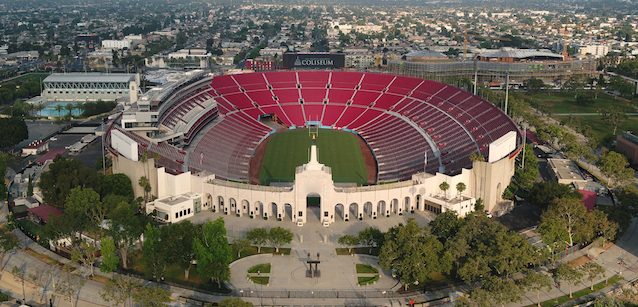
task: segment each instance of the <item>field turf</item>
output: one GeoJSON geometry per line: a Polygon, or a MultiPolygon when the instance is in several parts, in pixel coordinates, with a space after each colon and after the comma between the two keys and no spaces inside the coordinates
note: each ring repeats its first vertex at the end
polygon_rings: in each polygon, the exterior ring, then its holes
{"type": "MultiPolygon", "coordinates": [[[[269,139],[259,174],[260,185],[268,185],[272,182],[293,182],[296,167],[306,164],[309,160],[309,149],[312,143],[312,137],[308,135],[308,129],[298,129],[274,134],[269,139]]],[[[367,182],[368,174],[357,136],[348,132],[320,129],[316,139],[318,158],[319,162],[331,167],[334,182],[341,182],[356,183],[361,186],[367,182]]]]}

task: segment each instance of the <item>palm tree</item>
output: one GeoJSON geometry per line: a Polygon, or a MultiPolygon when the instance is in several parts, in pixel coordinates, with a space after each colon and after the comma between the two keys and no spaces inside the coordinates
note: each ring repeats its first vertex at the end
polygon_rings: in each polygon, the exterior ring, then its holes
{"type": "Polygon", "coordinates": [[[38,112],[37,115],[41,116],[41,111],[42,111],[46,108],[44,104],[42,103],[38,103],[40,104],[35,105],[35,110],[38,112]]]}
{"type": "Polygon", "coordinates": [[[439,187],[444,194],[443,199],[444,197],[445,204],[447,208],[447,197],[446,192],[450,187],[448,183],[446,182],[442,182],[439,186],[439,187]]]}
{"type": "Polygon", "coordinates": [[[462,192],[466,190],[466,186],[463,182],[459,182],[456,186],[457,191],[458,191],[460,197],[462,194],[462,192]]]}
{"type": "Polygon", "coordinates": [[[66,104],[64,108],[68,111],[68,115],[71,116],[72,116],[72,112],[75,108],[75,105],[73,103],[69,103],[67,104],[66,104]]]}
{"type": "Polygon", "coordinates": [[[63,106],[58,104],[58,105],[55,106],[55,109],[58,113],[59,118],[61,116],[61,112],[64,108],[63,106]]]}
{"type": "Polygon", "coordinates": [[[157,165],[158,161],[161,157],[162,156],[158,153],[156,151],[153,155],[154,163],[154,165],[157,165]]]}
{"type": "Polygon", "coordinates": [[[82,102],[77,102],[74,107],[74,109],[78,110],[79,112],[80,110],[80,114],[82,114],[84,110],[84,103],[82,102]]]}
{"type": "Polygon", "coordinates": [[[145,204],[147,203],[149,198],[148,195],[149,195],[151,191],[151,187],[149,179],[145,176],[144,176],[139,179],[138,183],[142,188],[143,186],[144,194],[144,201],[143,205],[147,205],[145,204]]]}

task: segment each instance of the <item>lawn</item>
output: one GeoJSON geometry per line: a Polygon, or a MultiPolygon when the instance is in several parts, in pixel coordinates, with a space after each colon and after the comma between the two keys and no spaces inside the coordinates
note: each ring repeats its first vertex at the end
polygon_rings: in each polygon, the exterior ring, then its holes
{"type": "MultiPolygon", "coordinates": [[[[581,297],[589,294],[604,288],[617,282],[623,279],[622,277],[616,276],[611,277],[606,283],[604,281],[594,285],[594,291],[593,291],[588,287],[582,290],[573,293],[573,298],[570,299],[568,295],[556,298],[557,303],[553,300],[549,300],[541,303],[541,306],[545,307],[549,307],[559,305],[568,301],[574,300],[581,297]]],[[[532,304],[534,305],[529,305],[529,307],[536,306],[536,304],[532,304]]],[[[589,284],[589,282],[585,280],[585,284],[589,284]]]]}
{"type": "MultiPolygon", "coordinates": [[[[594,115],[590,116],[576,116],[579,120],[582,127],[587,126],[591,127],[595,138],[601,140],[607,136],[612,134],[613,131],[613,127],[611,127],[607,124],[603,122],[601,116],[594,115]]],[[[616,132],[617,135],[621,135],[623,131],[631,131],[635,132],[638,131],[638,116],[628,116],[628,119],[621,123],[618,128],[616,132]]],[[[553,116],[559,121],[563,120],[567,118],[567,116],[553,116]]],[[[638,113],[638,109],[636,112],[638,113]]]]}
{"type": "Polygon", "coordinates": [[[378,273],[378,270],[375,268],[369,265],[361,264],[356,264],[356,267],[357,273],[378,273]]]}
{"type": "MultiPolygon", "coordinates": [[[[238,259],[258,254],[257,251],[258,251],[257,247],[254,246],[250,246],[242,251],[241,253],[241,257],[239,258],[237,257],[237,253],[235,252],[232,253],[232,260],[234,261],[238,259]]],[[[262,247],[261,250],[261,254],[271,253],[275,254],[275,248],[271,247],[262,247]]],[[[286,255],[290,255],[292,249],[288,248],[280,248],[279,251],[278,255],[282,254],[286,255]]]]}
{"type": "Polygon", "coordinates": [[[261,273],[270,273],[271,268],[271,264],[269,263],[265,264],[261,264],[254,266],[248,270],[248,273],[258,273],[258,271],[261,273]]]}
{"type": "Polygon", "coordinates": [[[263,285],[268,284],[269,280],[269,277],[260,277],[250,276],[250,278],[253,282],[257,284],[261,284],[263,285]]]}
{"type": "MultiPolygon", "coordinates": [[[[189,278],[187,281],[184,277],[185,270],[186,269],[177,264],[170,264],[167,268],[164,274],[165,280],[171,282],[189,286],[199,288],[225,293],[229,293],[231,291],[224,287],[223,283],[220,289],[215,281],[215,283],[208,279],[204,281],[199,277],[196,265],[191,266],[189,273],[189,278]]],[[[144,267],[142,259],[142,252],[138,250],[130,254],[129,265],[130,270],[139,275],[144,275],[144,267]]]]}
{"type": "Polygon", "coordinates": [[[374,277],[358,277],[358,283],[361,285],[371,284],[379,279],[379,275],[375,275],[374,277]]]}
{"type": "MultiPolygon", "coordinates": [[[[312,137],[308,135],[308,129],[298,129],[275,134],[269,139],[260,170],[259,177],[261,185],[268,185],[272,182],[294,182],[295,168],[309,162],[309,149],[312,143],[312,137]]],[[[358,136],[347,132],[333,130],[321,129],[316,137],[317,153],[319,162],[331,167],[333,180],[339,182],[356,183],[360,185],[367,183],[368,175],[359,143],[358,136]]]]}
{"type": "Polygon", "coordinates": [[[34,223],[31,220],[27,219],[21,219],[23,220],[18,220],[18,224],[22,226],[25,230],[26,231],[34,235],[35,236],[40,236],[41,234],[41,226],[34,223]]]}
{"type": "MultiPolygon", "coordinates": [[[[366,247],[363,247],[359,248],[352,248],[352,254],[369,254],[370,248],[366,247]]],[[[347,248],[336,248],[336,254],[339,255],[350,255],[347,248]]],[[[371,255],[378,256],[380,252],[380,248],[377,247],[373,248],[372,247],[372,251],[371,255]]]]}
{"type": "Polygon", "coordinates": [[[598,93],[598,99],[596,99],[594,104],[589,104],[585,105],[576,103],[575,94],[566,92],[553,92],[551,93],[541,93],[531,96],[534,99],[547,102],[549,106],[554,114],[561,113],[595,113],[599,110],[613,105],[614,106],[626,112],[636,112],[636,109],[632,108],[628,100],[617,98],[604,93],[598,93]]]}
{"type": "Polygon", "coordinates": [[[7,82],[30,81],[33,80],[43,80],[51,74],[45,73],[30,73],[24,75],[7,80],[7,82]]]}

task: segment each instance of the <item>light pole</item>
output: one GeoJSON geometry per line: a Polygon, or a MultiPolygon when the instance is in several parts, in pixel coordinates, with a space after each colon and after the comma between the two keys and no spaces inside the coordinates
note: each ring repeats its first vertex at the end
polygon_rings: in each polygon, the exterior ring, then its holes
{"type": "Polygon", "coordinates": [[[105,148],[104,139],[104,126],[105,122],[103,118],[102,120],[101,129],[101,137],[102,147],[103,173],[105,177],[106,175],[106,168],[105,161],[104,146],[105,148]]]}

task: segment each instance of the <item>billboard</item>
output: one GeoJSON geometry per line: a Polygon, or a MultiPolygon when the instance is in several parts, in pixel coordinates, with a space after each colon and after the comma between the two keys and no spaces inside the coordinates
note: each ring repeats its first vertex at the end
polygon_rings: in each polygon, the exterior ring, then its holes
{"type": "Polygon", "coordinates": [[[516,143],[517,133],[512,130],[489,145],[488,162],[491,163],[499,160],[504,157],[508,155],[516,149],[516,143]]]}
{"type": "Polygon", "coordinates": [[[283,56],[283,66],[289,69],[302,68],[317,68],[321,69],[330,68],[343,68],[345,65],[345,54],[341,53],[285,53],[283,56]]]}

